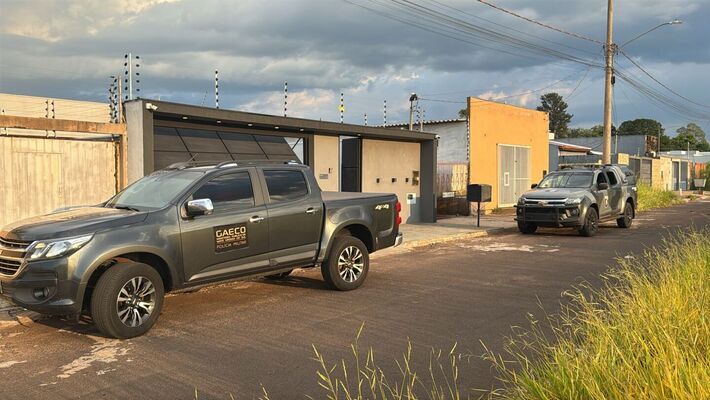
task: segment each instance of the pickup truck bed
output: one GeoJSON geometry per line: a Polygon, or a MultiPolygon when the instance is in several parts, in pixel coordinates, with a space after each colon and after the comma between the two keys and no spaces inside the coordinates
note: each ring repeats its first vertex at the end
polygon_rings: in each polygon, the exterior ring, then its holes
{"type": "Polygon", "coordinates": [[[322,199],[326,206],[331,202],[345,201],[349,200],[372,199],[387,199],[391,198],[392,194],[382,193],[372,193],[350,192],[339,192],[325,191],[321,193],[322,199]]]}

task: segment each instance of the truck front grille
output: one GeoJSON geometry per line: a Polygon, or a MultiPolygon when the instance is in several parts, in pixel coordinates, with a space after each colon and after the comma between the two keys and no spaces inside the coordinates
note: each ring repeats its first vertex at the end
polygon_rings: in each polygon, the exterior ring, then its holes
{"type": "Polygon", "coordinates": [[[0,238],[0,275],[11,277],[17,274],[21,267],[28,250],[31,242],[22,241],[0,238]]]}
{"type": "Polygon", "coordinates": [[[558,217],[558,211],[554,208],[534,208],[526,208],[525,212],[526,220],[545,222],[550,222],[557,221],[558,217]]]}
{"type": "Polygon", "coordinates": [[[14,276],[19,269],[22,263],[21,261],[10,260],[0,257],[0,275],[10,276],[14,276]]]}

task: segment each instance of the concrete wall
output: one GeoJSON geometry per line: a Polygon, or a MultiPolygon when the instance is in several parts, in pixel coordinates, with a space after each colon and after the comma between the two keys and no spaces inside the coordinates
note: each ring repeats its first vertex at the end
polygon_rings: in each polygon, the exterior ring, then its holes
{"type": "Polygon", "coordinates": [[[321,190],[326,191],[340,191],[339,180],[339,163],[340,141],[339,137],[335,136],[329,136],[315,135],[313,138],[314,164],[312,168],[321,190]]]}
{"type": "Polygon", "coordinates": [[[419,208],[421,204],[420,191],[420,185],[413,182],[413,171],[418,172],[421,176],[420,165],[420,143],[400,142],[366,139],[362,143],[362,192],[389,193],[396,193],[402,205],[401,215],[404,223],[418,222],[419,208]],[[412,205],[407,204],[407,193],[416,193],[416,204],[412,205]],[[391,181],[396,178],[396,182],[391,181]]]}
{"type": "Polygon", "coordinates": [[[486,209],[498,208],[498,144],[525,146],[530,147],[530,183],[539,181],[548,169],[549,159],[549,148],[548,135],[549,121],[547,113],[499,103],[469,97],[470,145],[470,183],[492,184],[492,201],[486,205],[486,209]]]}

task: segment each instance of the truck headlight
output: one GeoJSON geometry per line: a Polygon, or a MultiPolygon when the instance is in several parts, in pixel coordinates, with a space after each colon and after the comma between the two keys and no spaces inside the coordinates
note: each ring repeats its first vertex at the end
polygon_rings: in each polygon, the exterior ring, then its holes
{"type": "Polygon", "coordinates": [[[93,235],[94,234],[77,237],[58,239],[36,242],[29,251],[28,256],[29,259],[43,259],[59,257],[66,255],[79,249],[92,239],[93,235]]]}
{"type": "Polygon", "coordinates": [[[565,202],[565,205],[577,205],[581,203],[582,202],[582,198],[575,198],[571,199],[567,199],[565,202]]]}
{"type": "Polygon", "coordinates": [[[520,205],[524,205],[526,200],[526,198],[524,197],[519,197],[517,204],[520,205]]]}

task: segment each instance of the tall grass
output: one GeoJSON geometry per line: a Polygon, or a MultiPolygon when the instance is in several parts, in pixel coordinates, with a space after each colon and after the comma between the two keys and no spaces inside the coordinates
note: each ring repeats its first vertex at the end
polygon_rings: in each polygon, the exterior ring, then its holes
{"type": "Polygon", "coordinates": [[[642,260],[620,260],[621,268],[605,274],[603,288],[597,290],[587,287],[572,291],[572,303],[560,316],[533,323],[532,328],[516,334],[509,342],[503,356],[489,353],[488,357],[498,369],[504,389],[492,394],[493,398],[517,400],[540,399],[664,399],[694,400],[710,398],[710,228],[679,236],[669,240],[660,248],[648,251],[642,260]]]}
{"type": "Polygon", "coordinates": [[[323,398],[330,400],[383,400],[387,399],[398,400],[415,400],[419,399],[442,400],[448,399],[457,400],[464,398],[459,387],[459,372],[458,361],[462,355],[456,354],[456,345],[447,353],[431,350],[428,369],[421,374],[412,368],[412,346],[410,342],[401,358],[395,361],[398,372],[386,374],[376,361],[372,348],[362,349],[358,344],[364,325],[363,323],[351,347],[351,360],[343,359],[335,363],[328,363],[321,352],[314,346],[315,359],[319,367],[317,372],[318,384],[324,392],[323,398]]]}
{"type": "Polygon", "coordinates": [[[640,183],[637,185],[638,191],[638,204],[637,211],[644,211],[656,208],[660,208],[669,207],[669,206],[682,203],[682,201],[678,195],[674,192],[655,188],[647,184],[640,183]]]}

